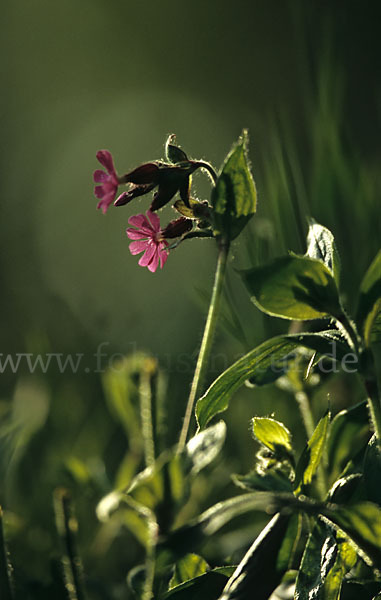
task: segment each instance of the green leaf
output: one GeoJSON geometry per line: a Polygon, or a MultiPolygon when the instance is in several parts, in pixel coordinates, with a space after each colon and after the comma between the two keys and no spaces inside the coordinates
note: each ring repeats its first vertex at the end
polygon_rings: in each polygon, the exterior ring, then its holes
{"type": "Polygon", "coordinates": [[[228,578],[234,570],[234,567],[218,567],[187,581],[179,585],[165,593],[161,600],[194,600],[195,598],[211,600],[218,600],[228,578]]]}
{"type": "Polygon", "coordinates": [[[3,529],[3,512],[0,506],[0,598],[3,600],[13,600],[13,596],[11,576],[11,570],[10,565],[8,559],[3,529]]]}
{"type": "Polygon", "coordinates": [[[226,237],[228,241],[234,239],[241,231],[251,217],[256,211],[256,191],[255,184],[250,169],[249,161],[247,155],[247,150],[248,136],[245,130],[235,146],[233,146],[223,165],[212,193],[212,203],[214,211],[214,229],[216,235],[226,237]]]}
{"type": "Polygon", "coordinates": [[[372,343],[381,342],[381,249],[371,264],[366,273],[360,287],[360,293],[356,320],[359,328],[363,333],[365,342],[368,347],[372,343]]]}
{"type": "Polygon", "coordinates": [[[242,488],[253,491],[290,492],[293,490],[292,485],[288,477],[282,470],[273,468],[262,475],[256,471],[253,471],[245,475],[240,475],[234,474],[232,478],[235,484],[242,488]]]}
{"type": "Polygon", "coordinates": [[[339,506],[331,508],[329,506],[321,512],[329,521],[341,529],[354,542],[358,549],[359,554],[370,564],[380,568],[381,564],[381,508],[370,502],[359,502],[349,507],[343,506],[339,506]]]}
{"type": "Polygon", "coordinates": [[[337,479],[329,490],[327,498],[329,501],[339,504],[347,504],[354,503],[355,501],[366,500],[363,490],[363,482],[364,478],[362,473],[351,473],[350,475],[337,479]]]}
{"type": "Polygon", "coordinates": [[[279,584],[287,568],[287,563],[283,560],[278,563],[279,557],[288,527],[290,516],[276,514],[255,541],[242,560],[227,583],[219,600],[246,600],[253,597],[257,600],[267,600],[273,591],[279,584]]]}
{"type": "Polygon", "coordinates": [[[173,531],[163,543],[163,548],[172,551],[178,556],[183,555],[195,550],[211,536],[237,516],[254,511],[266,511],[268,514],[275,513],[284,502],[288,503],[296,499],[290,494],[286,494],[286,499],[281,498],[278,494],[267,492],[258,492],[254,493],[249,493],[234,497],[220,502],[211,507],[187,524],[173,531]]]}
{"type": "Polygon", "coordinates": [[[319,224],[314,219],[310,218],[308,219],[309,227],[307,238],[307,249],[306,256],[319,260],[324,263],[326,267],[330,270],[337,284],[339,283],[340,269],[340,260],[333,235],[329,229],[319,224]]]}
{"type": "Polygon", "coordinates": [[[365,486],[367,493],[367,498],[371,501],[376,503],[381,507],[381,451],[375,434],[374,434],[368,444],[364,460],[364,467],[363,471],[364,475],[365,486]]]}
{"type": "Polygon", "coordinates": [[[323,453],[327,436],[330,418],[330,413],[328,412],[319,422],[315,430],[303,451],[296,468],[295,479],[295,489],[296,493],[300,493],[303,487],[311,483],[313,477],[320,463],[323,453]]]}
{"type": "Polygon", "coordinates": [[[263,417],[255,417],[252,419],[253,433],[257,440],[275,454],[279,453],[287,455],[285,456],[292,454],[291,435],[289,431],[284,424],[271,418],[263,417]]]}
{"type": "Polygon", "coordinates": [[[205,467],[217,457],[224,443],[226,435],[226,426],[223,421],[219,421],[218,423],[197,434],[189,440],[186,446],[186,455],[191,462],[190,471],[195,474],[205,467]]]}
{"type": "Polygon", "coordinates": [[[281,377],[293,352],[297,347],[302,346],[318,351],[323,354],[332,355],[334,350],[338,359],[348,351],[348,347],[329,331],[316,334],[297,334],[278,336],[266,341],[256,348],[241,358],[225,371],[214,381],[206,392],[198,401],[196,407],[196,415],[199,426],[202,430],[215,415],[227,409],[231,395],[247,380],[256,385],[262,385],[270,383],[281,377]]]}
{"type": "Polygon", "coordinates": [[[367,402],[364,401],[346,410],[339,412],[333,419],[331,423],[327,445],[327,457],[330,470],[331,480],[335,480],[342,472],[348,463],[367,443],[369,436],[369,414],[367,402]]]}
{"type": "Polygon", "coordinates": [[[140,432],[140,426],[138,404],[139,391],[136,381],[136,377],[144,367],[145,361],[152,359],[143,354],[136,354],[131,357],[127,357],[123,359],[111,369],[106,370],[102,377],[102,382],[106,398],[111,412],[124,428],[129,439],[130,443],[136,443],[136,445],[142,447],[140,432]]]}
{"type": "Polygon", "coordinates": [[[313,597],[320,600],[338,600],[344,576],[354,565],[357,559],[356,553],[350,545],[342,538],[336,536],[330,527],[325,523],[318,521],[309,537],[303,556],[296,583],[295,597],[299,600],[309,600],[313,597]]]}
{"type": "Polygon", "coordinates": [[[267,265],[242,271],[240,274],[256,306],[265,313],[287,319],[302,320],[321,318],[338,315],[341,311],[336,283],[330,271],[321,261],[306,257],[292,255],[275,259],[267,265]]]}
{"type": "Polygon", "coordinates": [[[192,553],[186,555],[176,562],[173,575],[170,581],[169,590],[179,585],[184,582],[201,575],[209,570],[209,564],[200,556],[192,553]]]}

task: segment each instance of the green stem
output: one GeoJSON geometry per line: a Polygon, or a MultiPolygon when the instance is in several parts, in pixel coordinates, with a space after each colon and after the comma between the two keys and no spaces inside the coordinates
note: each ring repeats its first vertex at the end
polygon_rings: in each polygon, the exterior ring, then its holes
{"type": "Polygon", "coordinates": [[[217,180],[218,176],[215,170],[210,163],[209,163],[205,161],[197,161],[197,166],[206,170],[211,178],[214,185],[215,185],[217,180]]]}
{"type": "Polygon", "coordinates": [[[213,337],[215,331],[223,288],[227,260],[229,249],[229,243],[220,242],[218,260],[211,300],[199,354],[188,400],[178,446],[178,452],[182,451],[186,443],[189,428],[195,401],[200,393],[203,385],[212,345],[213,337]]]}
{"type": "Polygon", "coordinates": [[[145,568],[145,579],[141,597],[142,600],[154,600],[153,591],[155,574],[156,552],[156,548],[159,530],[155,515],[150,509],[136,501],[131,496],[126,496],[125,500],[128,505],[134,510],[146,521],[147,529],[147,542],[145,568]]]}
{"type": "Polygon", "coordinates": [[[381,448],[381,399],[379,393],[377,382],[375,379],[366,379],[364,381],[365,387],[367,391],[369,408],[372,422],[373,426],[378,442],[379,447],[381,448]]]}
{"type": "Polygon", "coordinates": [[[336,317],[335,318],[338,327],[347,339],[349,344],[356,353],[359,354],[361,347],[361,341],[357,332],[355,324],[352,321],[343,310],[341,314],[336,317]]]}
{"type": "Polygon", "coordinates": [[[3,530],[3,514],[1,506],[0,509],[0,598],[3,600],[14,600],[11,576],[11,572],[5,540],[3,530]]]}
{"type": "Polygon", "coordinates": [[[152,372],[151,361],[148,359],[141,372],[140,377],[139,395],[140,399],[140,411],[142,432],[144,451],[145,463],[147,467],[151,466],[155,461],[155,455],[154,432],[152,414],[152,391],[151,386],[152,372]]]}
{"type": "MultiPolygon", "coordinates": [[[[369,363],[362,375],[363,380],[367,393],[370,413],[372,424],[380,447],[381,449],[381,399],[375,372],[376,371],[373,358],[370,353],[369,363]]],[[[338,324],[342,326],[347,334],[351,345],[359,358],[365,354],[363,350],[361,340],[356,329],[355,325],[343,310],[342,314],[337,317],[338,324]]]]}
{"type": "Polygon", "coordinates": [[[303,423],[307,434],[307,439],[310,439],[314,431],[315,427],[314,421],[312,413],[308,396],[304,390],[301,390],[295,393],[295,398],[298,404],[303,423]]]}
{"type": "Polygon", "coordinates": [[[54,504],[57,530],[61,540],[63,552],[62,562],[66,583],[66,589],[69,600],[85,600],[86,597],[83,589],[82,572],[82,565],[77,552],[76,545],[76,533],[78,528],[78,524],[74,516],[71,505],[71,499],[69,493],[66,489],[60,488],[55,490],[54,495],[54,504]]]}

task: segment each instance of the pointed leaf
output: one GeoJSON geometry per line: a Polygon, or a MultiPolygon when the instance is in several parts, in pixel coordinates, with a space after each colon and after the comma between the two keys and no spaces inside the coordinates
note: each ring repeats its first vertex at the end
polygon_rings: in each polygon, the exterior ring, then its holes
{"type": "Polygon", "coordinates": [[[275,259],[267,265],[247,270],[240,273],[253,301],[259,309],[268,314],[286,319],[305,320],[328,317],[340,314],[341,310],[335,281],[330,271],[321,261],[306,257],[292,255],[275,259]]]}
{"type": "Polygon", "coordinates": [[[374,434],[368,444],[364,460],[364,471],[363,469],[365,486],[367,493],[367,498],[371,501],[376,503],[381,507],[381,451],[375,434],[374,434]]]}
{"type": "Polygon", "coordinates": [[[290,480],[281,470],[272,469],[262,475],[256,471],[252,471],[246,475],[240,475],[234,474],[232,477],[235,484],[242,488],[253,491],[289,492],[291,493],[293,489],[290,480]]]}
{"type": "Polygon", "coordinates": [[[211,536],[237,516],[254,511],[265,511],[269,514],[277,512],[284,503],[288,504],[295,501],[295,497],[291,494],[284,494],[285,498],[281,497],[277,494],[266,492],[257,492],[255,493],[249,493],[238,496],[222,501],[211,507],[187,524],[173,531],[162,544],[164,548],[173,552],[178,556],[183,555],[195,550],[211,536]]]}
{"type": "Polygon", "coordinates": [[[319,465],[324,449],[327,436],[330,418],[330,413],[328,412],[319,422],[312,436],[303,451],[296,468],[295,479],[295,487],[296,493],[299,493],[303,487],[311,483],[313,477],[319,465]]]}
{"type": "Polygon", "coordinates": [[[350,545],[341,538],[337,539],[331,527],[324,523],[318,521],[309,537],[303,556],[296,583],[295,598],[299,600],[309,600],[313,597],[323,600],[338,600],[344,575],[353,567],[357,559],[356,553],[350,545]]]}
{"type": "Polygon", "coordinates": [[[215,221],[214,226],[216,236],[217,235],[223,236],[230,240],[234,239],[241,231],[256,210],[256,191],[255,184],[250,169],[247,153],[248,134],[244,131],[238,142],[231,150],[225,161],[212,194],[212,203],[214,210],[215,221]]]}
{"type": "Polygon", "coordinates": [[[321,225],[311,218],[308,219],[309,227],[307,238],[307,249],[306,256],[319,260],[324,263],[331,272],[337,284],[339,283],[340,267],[340,260],[333,235],[329,229],[321,225]]]}
{"type": "Polygon", "coordinates": [[[322,513],[332,523],[341,529],[354,542],[363,558],[371,564],[379,568],[381,567],[381,508],[370,502],[360,502],[348,507],[344,506],[339,506],[332,508],[327,507],[322,513]]]}
{"type": "Polygon", "coordinates": [[[227,583],[219,600],[245,600],[253,597],[257,600],[267,600],[280,581],[287,568],[287,563],[283,560],[278,564],[279,555],[285,538],[290,517],[276,514],[255,541],[242,560],[227,583]]]}
{"type": "Polygon", "coordinates": [[[205,467],[217,457],[224,443],[226,435],[226,424],[221,420],[216,424],[193,436],[186,445],[186,452],[187,456],[191,462],[191,470],[193,474],[195,474],[205,467]]]}
{"type": "Polygon", "coordinates": [[[319,351],[323,354],[339,358],[346,353],[348,347],[330,332],[322,332],[318,334],[299,334],[278,336],[266,341],[237,361],[217,378],[202,397],[198,401],[196,407],[196,414],[200,429],[203,429],[215,415],[227,409],[231,395],[247,380],[256,385],[263,385],[274,381],[283,375],[288,363],[288,359],[293,356],[293,352],[297,347],[302,346],[319,351]]]}
{"type": "Polygon", "coordinates": [[[186,555],[176,562],[173,576],[170,581],[169,590],[179,585],[184,582],[199,576],[208,571],[209,567],[208,563],[200,556],[192,553],[186,555]]]}
{"type": "Polygon", "coordinates": [[[346,410],[340,412],[332,419],[327,445],[327,458],[332,479],[336,479],[342,472],[347,464],[367,443],[369,436],[369,414],[367,402],[364,401],[346,410]]]}
{"type": "Polygon", "coordinates": [[[291,434],[284,424],[271,418],[263,417],[255,417],[252,419],[253,433],[255,438],[272,452],[276,454],[280,448],[284,454],[288,455],[292,453],[291,434]]]}
{"type": "Polygon", "coordinates": [[[360,287],[360,294],[356,319],[359,329],[363,331],[365,342],[368,346],[372,343],[381,341],[381,249],[371,264],[366,273],[360,287]]]}
{"type": "Polygon", "coordinates": [[[194,600],[195,598],[211,600],[217,600],[221,593],[228,578],[234,570],[234,567],[218,567],[187,581],[175,587],[163,595],[162,600],[194,600]]]}

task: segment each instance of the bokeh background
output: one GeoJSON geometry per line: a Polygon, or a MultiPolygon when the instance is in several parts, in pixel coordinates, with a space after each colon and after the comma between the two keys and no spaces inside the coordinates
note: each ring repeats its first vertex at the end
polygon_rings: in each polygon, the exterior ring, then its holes
{"type": "MultiPolygon", "coordinates": [[[[381,245],[380,182],[381,57],[379,35],[381,7],[378,1],[270,0],[202,2],[95,0],[48,2],[44,0],[4,0],[2,8],[0,121],[1,125],[0,316],[0,359],[24,353],[84,356],[76,373],[68,367],[63,374],[54,365],[31,372],[23,358],[16,370],[7,365],[0,374],[0,415],[1,419],[0,500],[6,510],[9,543],[16,570],[32,598],[52,597],[56,555],[51,494],[56,485],[71,485],[78,498],[80,538],[86,569],[94,583],[93,598],[123,598],[126,572],[142,557],[141,547],[119,530],[103,535],[94,513],[97,500],[111,489],[128,444],[124,428],[105,400],[101,372],[123,355],[140,350],[155,356],[168,378],[167,440],[175,441],[187,395],[211,286],[216,254],[212,241],[187,241],[172,253],[164,270],[152,275],[130,255],[125,230],[129,216],[148,209],[146,196],[123,208],[111,208],[105,217],[96,208],[92,179],[97,149],[110,149],[121,173],[145,161],[162,157],[166,134],[177,133],[177,141],[191,157],[206,159],[218,167],[244,127],[249,129],[251,159],[259,197],[258,214],[233,248],[224,318],[217,336],[210,380],[231,363],[235,356],[286,327],[283,323],[263,317],[250,303],[234,271],[290,250],[304,252],[307,214],[333,230],[341,254],[343,291],[348,307],[352,310],[362,274],[381,245]],[[103,352],[100,369],[93,354],[103,352]]],[[[282,391],[243,391],[226,417],[231,424],[226,461],[241,473],[251,466],[254,455],[247,426],[250,416],[274,412],[292,428],[295,418],[282,391]]],[[[359,400],[359,389],[341,378],[332,404],[338,409],[359,400]]],[[[200,174],[194,181],[199,198],[209,197],[209,182],[200,174]]],[[[229,485],[222,475],[214,497],[229,485]]],[[[163,220],[171,218],[171,208],[164,209],[163,220]]],[[[326,408],[315,402],[316,415],[326,408]]]]}

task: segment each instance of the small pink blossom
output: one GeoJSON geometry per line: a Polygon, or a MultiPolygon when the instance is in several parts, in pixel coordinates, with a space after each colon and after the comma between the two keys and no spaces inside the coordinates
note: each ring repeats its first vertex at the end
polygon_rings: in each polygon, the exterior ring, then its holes
{"type": "Polygon", "coordinates": [[[168,244],[163,237],[160,225],[160,218],[148,209],[146,216],[142,214],[131,217],[128,221],[133,227],[126,230],[129,239],[134,240],[130,243],[129,248],[132,255],[135,255],[144,252],[140,259],[138,264],[143,267],[147,267],[151,272],[155,272],[160,262],[160,266],[162,269],[168,257],[168,244]]]}
{"type": "Polygon", "coordinates": [[[95,182],[101,184],[94,187],[95,196],[100,199],[97,208],[101,208],[104,214],[110,205],[114,200],[117,193],[120,181],[115,169],[112,156],[110,152],[106,150],[99,150],[96,155],[97,159],[106,170],[107,172],[99,169],[94,172],[93,177],[95,182]]]}

